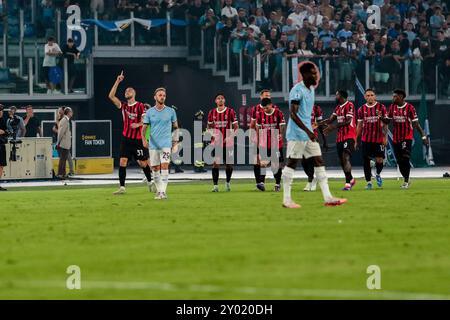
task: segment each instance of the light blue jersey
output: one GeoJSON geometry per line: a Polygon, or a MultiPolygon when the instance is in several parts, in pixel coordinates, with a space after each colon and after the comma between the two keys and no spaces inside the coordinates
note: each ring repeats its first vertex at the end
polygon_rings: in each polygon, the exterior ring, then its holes
{"type": "Polygon", "coordinates": [[[177,119],[176,113],[174,109],[170,107],[165,106],[162,110],[159,110],[155,107],[150,108],[146,113],[143,122],[145,124],[150,125],[150,137],[149,146],[151,150],[160,150],[164,148],[172,148],[172,125],[177,119]]]}
{"type": "MultiPolygon", "coordinates": [[[[289,107],[292,101],[298,101],[300,102],[298,111],[297,115],[304,125],[312,132],[313,132],[311,121],[311,116],[315,99],[315,95],[314,88],[312,85],[309,90],[302,82],[298,83],[291,89],[289,97],[289,107]]],[[[286,135],[286,139],[289,141],[306,141],[310,140],[306,132],[299,127],[290,117],[289,120],[286,135]]]]}

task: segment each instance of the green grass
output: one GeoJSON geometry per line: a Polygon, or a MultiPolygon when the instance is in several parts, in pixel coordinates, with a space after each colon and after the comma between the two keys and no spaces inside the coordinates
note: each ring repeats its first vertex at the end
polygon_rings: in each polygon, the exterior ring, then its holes
{"type": "Polygon", "coordinates": [[[251,182],[234,182],[232,192],[213,194],[206,182],[169,185],[169,201],[154,201],[144,186],[128,186],[126,196],[112,196],[115,186],[81,188],[71,187],[11,190],[0,194],[0,299],[92,299],[237,299],[372,298],[377,299],[450,298],[450,186],[447,180],[417,180],[409,190],[400,190],[398,180],[386,180],[383,190],[364,191],[361,183],[350,193],[341,192],[342,181],[329,181],[335,195],[348,197],[349,202],[341,207],[323,207],[321,192],[302,193],[303,182],[296,181],[293,198],[304,206],[298,210],[281,209],[281,194],[256,192],[251,182]],[[66,267],[77,264],[81,269],[81,290],[67,290],[66,285],[66,267]],[[381,291],[367,290],[368,265],[378,265],[381,269],[381,291]]]}

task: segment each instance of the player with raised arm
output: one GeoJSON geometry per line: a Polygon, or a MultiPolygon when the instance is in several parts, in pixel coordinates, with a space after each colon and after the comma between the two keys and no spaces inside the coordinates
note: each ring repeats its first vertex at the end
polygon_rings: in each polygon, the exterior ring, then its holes
{"type": "Polygon", "coordinates": [[[391,103],[385,123],[388,124],[391,120],[393,123],[393,134],[394,152],[399,169],[404,179],[404,181],[400,188],[408,189],[410,185],[410,162],[412,146],[413,134],[414,127],[420,134],[423,143],[428,146],[429,142],[424,130],[420,126],[416,111],[413,105],[405,101],[406,95],[405,91],[401,89],[395,89],[393,92],[392,105],[391,103]]]}
{"type": "Polygon", "coordinates": [[[299,68],[303,80],[292,88],[289,95],[290,113],[290,118],[288,123],[286,136],[287,140],[287,151],[286,156],[288,160],[287,164],[283,171],[283,184],[284,190],[283,203],[283,207],[288,208],[300,208],[301,206],[293,201],[291,197],[291,187],[294,174],[297,163],[304,157],[307,159],[314,158],[315,173],[322,191],[325,206],[333,206],[340,205],[348,201],[345,199],[339,199],[332,196],[328,185],[328,181],[322,156],[320,146],[314,133],[311,123],[311,115],[315,99],[315,87],[317,83],[318,72],[316,66],[310,62],[304,62],[299,68]]]}
{"type": "Polygon", "coordinates": [[[215,146],[214,155],[214,159],[212,171],[213,187],[212,192],[219,192],[218,184],[220,163],[224,163],[226,167],[226,180],[225,191],[231,191],[230,183],[233,171],[234,149],[234,136],[235,132],[238,128],[238,123],[235,112],[232,108],[226,107],[225,102],[226,102],[224,94],[218,93],[215,97],[216,108],[209,111],[208,116],[208,127],[212,132],[211,144],[215,146]],[[222,157],[215,152],[218,148],[222,148],[222,157]]]}
{"type": "Polygon", "coordinates": [[[376,174],[376,181],[379,188],[381,188],[383,183],[381,176],[382,171],[384,166],[385,150],[387,143],[387,127],[383,122],[387,114],[385,106],[376,100],[376,95],[374,89],[366,89],[364,97],[366,101],[366,103],[358,109],[357,140],[357,146],[360,136],[362,141],[361,145],[365,178],[367,183],[366,190],[372,190],[372,181],[371,183],[372,174],[370,162],[372,158],[375,158],[376,174]]]}
{"type": "Polygon", "coordinates": [[[122,70],[111,89],[108,97],[117,108],[122,111],[123,124],[122,139],[120,147],[120,158],[119,177],[120,187],[114,194],[116,195],[125,194],[126,190],[125,188],[126,170],[129,159],[134,158],[142,169],[146,177],[149,188],[152,191],[153,186],[150,167],[148,161],[149,157],[147,148],[143,146],[141,133],[142,121],[145,111],[145,107],[143,103],[136,101],[136,92],[132,87],[128,87],[125,91],[125,97],[126,101],[122,102],[115,96],[119,85],[124,79],[123,71],[122,70]]]}
{"type": "Polygon", "coordinates": [[[160,200],[167,199],[167,192],[170,159],[173,147],[175,149],[179,141],[178,125],[176,113],[174,109],[165,105],[166,97],[166,89],[161,87],[156,89],[154,93],[155,106],[147,110],[143,121],[142,132],[142,141],[145,147],[149,146],[150,158],[156,190],[155,200],[160,200]],[[149,142],[145,137],[145,132],[150,125],[150,137],[149,142]],[[175,132],[172,134],[172,129],[175,132]]]}
{"type": "Polygon", "coordinates": [[[283,151],[283,137],[285,132],[286,124],[283,113],[279,109],[275,109],[270,98],[265,98],[260,101],[264,111],[257,114],[256,123],[257,135],[259,151],[259,162],[261,166],[261,179],[259,183],[258,189],[265,192],[265,170],[270,163],[275,180],[274,191],[279,193],[282,173],[282,167],[284,162],[283,151]],[[276,164],[273,160],[276,152],[276,164]]]}
{"type": "Polygon", "coordinates": [[[352,154],[355,150],[356,132],[356,117],[354,104],[347,100],[349,94],[344,90],[340,90],[336,92],[336,101],[337,105],[331,116],[320,123],[326,125],[324,132],[326,135],[330,134],[333,130],[337,130],[336,141],[338,156],[342,170],[344,171],[346,182],[343,189],[345,191],[350,191],[356,182],[352,175],[352,167],[351,160],[352,154]],[[332,123],[337,121],[336,126],[332,123]]]}

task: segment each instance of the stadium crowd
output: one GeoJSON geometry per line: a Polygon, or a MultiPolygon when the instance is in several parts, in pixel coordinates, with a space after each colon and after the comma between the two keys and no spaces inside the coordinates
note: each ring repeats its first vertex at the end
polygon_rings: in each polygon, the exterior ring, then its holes
{"type": "MultiPolygon", "coordinates": [[[[409,66],[410,93],[418,95],[421,91],[421,83],[427,83],[429,92],[435,92],[436,76],[436,66],[438,66],[439,92],[449,97],[450,59],[450,15],[446,3],[439,0],[315,0],[123,0],[42,0],[40,15],[46,19],[55,19],[54,10],[58,8],[64,10],[68,5],[77,4],[82,8],[83,17],[87,11],[92,18],[95,11],[99,20],[119,20],[129,18],[132,11],[136,17],[147,19],[164,19],[169,12],[172,19],[187,20],[189,24],[190,54],[197,55],[201,52],[201,32],[204,32],[205,59],[209,64],[214,62],[213,45],[217,45],[218,69],[224,70],[227,66],[227,45],[229,43],[231,75],[239,76],[239,55],[243,53],[243,83],[253,82],[253,58],[261,53],[261,78],[263,87],[271,87],[276,91],[281,89],[281,62],[283,57],[313,60],[323,71],[326,59],[330,60],[330,76],[331,92],[340,87],[349,88],[354,72],[364,80],[366,59],[370,62],[370,81],[379,92],[389,92],[389,88],[400,86],[404,79],[405,60],[409,66]],[[381,28],[370,30],[367,25],[368,14],[366,9],[371,5],[379,5],[381,13],[381,28]]],[[[142,28],[136,28],[136,43],[163,44],[166,40],[165,25],[153,28],[148,32],[142,28]]],[[[128,40],[127,32],[122,32],[120,36],[105,33],[100,34],[100,42],[111,43],[128,40]]],[[[183,27],[172,27],[173,39],[181,44],[186,33],[183,27]]],[[[28,1],[12,1],[17,8],[29,5],[28,1]]],[[[318,92],[324,91],[324,83],[318,92]]]]}

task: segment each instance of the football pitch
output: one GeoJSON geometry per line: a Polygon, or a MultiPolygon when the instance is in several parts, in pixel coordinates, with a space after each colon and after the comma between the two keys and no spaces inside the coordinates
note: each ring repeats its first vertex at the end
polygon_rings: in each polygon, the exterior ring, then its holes
{"type": "Polygon", "coordinates": [[[400,190],[398,180],[386,180],[383,188],[365,192],[361,179],[351,192],[340,191],[343,181],[329,180],[333,195],[347,197],[350,202],[340,207],[324,207],[320,190],[312,193],[303,193],[304,180],[294,182],[293,199],[302,205],[302,209],[290,210],[281,208],[281,194],[270,191],[258,192],[250,180],[232,182],[232,191],[226,194],[221,180],[221,192],[212,194],[210,182],[169,183],[167,201],[155,201],[145,185],[129,185],[125,196],[112,196],[117,186],[14,189],[0,194],[0,299],[450,299],[450,181],[442,179],[414,179],[410,190],[400,190]],[[80,268],[81,290],[69,290],[66,286],[67,268],[74,265],[80,268]],[[367,280],[372,274],[366,271],[371,265],[379,266],[381,290],[367,289],[367,280]]]}

